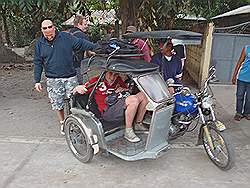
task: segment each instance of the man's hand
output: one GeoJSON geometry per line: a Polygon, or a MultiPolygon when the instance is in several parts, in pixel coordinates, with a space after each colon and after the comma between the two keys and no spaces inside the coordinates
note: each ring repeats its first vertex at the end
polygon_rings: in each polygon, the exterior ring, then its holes
{"type": "Polygon", "coordinates": [[[124,91],[128,91],[128,89],[120,87],[116,89],[115,92],[118,93],[124,91]]]}
{"type": "Polygon", "coordinates": [[[43,89],[41,83],[35,83],[35,88],[38,92],[42,92],[43,89]]]}
{"type": "Polygon", "coordinates": [[[232,84],[235,85],[236,83],[236,76],[233,76],[232,80],[232,84]]]}
{"type": "Polygon", "coordinates": [[[95,55],[97,54],[93,51],[87,50],[89,51],[86,51],[87,56],[90,57],[95,55]]]}
{"type": "Polygon", "coordinates": [[[173,95],[175,92],[174,87],[168,87],[168,90],[171,95],[173,95]]]}
{"type": "Polygon", "coordinates": [[[73,93],[77,93],[75,92],[82,94],[86,93],[88,91],[84,85],[80,85],[76,86],[73,90],[73,93]]]}

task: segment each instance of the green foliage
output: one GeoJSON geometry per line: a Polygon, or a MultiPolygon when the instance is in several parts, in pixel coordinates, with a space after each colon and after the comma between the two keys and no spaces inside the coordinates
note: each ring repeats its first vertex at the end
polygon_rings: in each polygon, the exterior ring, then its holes
{"type": "Polygon", "coordinates": [[[183,27],[183,24],[177,16],[181,14],[182,16],[188,15],[203,16],[201,17],[209,18],[237,8],[246,5],[250,3],[250,0],[236,0],[238,1],[232,0],[142,0],[137,13],[137,19],[141,30],[149,30],[172,29],[178,26],[179,28],[181,23],[183,27]]]}
{"type": "Polygon", "coordinates": [[[250,2],[249,0],[237,0],[239,1],[231,0],[189,0],[190,1],[190,5],[191,9],[187,10],[196,15],[200,15],[206,18],[210,18],[223,13],[237,8],[246,5],[248,5],[250,2]]]}
{"type": "Polygon", "coordinates": [[[13,15],[12,19],[9,19],[8,23],[8,27],[11,28],[10,36],[14,45],[19,47],[20,46],[30,45],[28,44],[33,40],[34,36],[30,33],[30,29],[32,28],[31,22],[32,24],[32,20],[31,16],[20,17],[13,15]]]}
{"type": "MultiPolygon", "coordinates": [[[[27,45],[30,41],[34,39],[36,35],[40,30],[40,24],[43,19],[48,18],[53,20],[58,29],[61,29],[60,24],[77,12],[89,14],[93,11],[98,10],[106,10],[113,9],[118,10],[121,3],[128,0],[0,0],[0,23],[3,24],[7,39],[7,41],[19,46],[27,45]]],[[[138,20],[138,24],[142,30],[149,30],[170,29],[175,27],[178,23],[177,14],[189,15],[199,15],[208,18],[212,17],[250,3],[250,0],[169,0],[136,0],[136,20],[138,20]]],[[[93,19],[93,24],[90,28],[90,35],[94,38],[99,38],[106,34],[108,29],[111,26],[101,26],[93,19]]]]}
{"type": "MultiPolygon", "coordinates": [[[[119,0],[114,0],[106,2],[98,0],[0,0],[0,14],[1,12],[0,21],[5,24],[4,29],[5,33],[9,33],[7,37],[7,41],[17,46],[21,46],[29,44],[30,41],[32,41],[40,30],[40,22],[46,18],[52,19],[55,24],[60,31],[61,27],[61,23],[69,18],[76,13],[86,14],[90,14],[90,10],[109,9],[113,8],[118,6],[119,0]]],[[[97,29],[98,25],[94,24],[92,30],[94,34],[98,34],[97,29]]]]}
{"type": "Polygon", "coordinates": [[[119,0],[108,0],[110,1],[102,0],[88,0],[86,3],[86,8],[87,6],[88,10],[92,11],[99,10],[104,10],[117,9],[115,8],[119,7],[119,0]]]}
{"type": "Polygon", "coordinates": [[[139,10],[137,16],[138,19],[140,24],[139,24],[143,30],[148,30],[171,29],[178,14],[182,14],[185,13],[186,7],[188,6],[187,1],[183,0],[143,0],[139,8],[139,10]]]}
{"type": "Polygon", "coordinates": [[[0,8],[1,12],[2,20],[4,19],[6,23],[5,28],[5,32],[9,33],[9,39],[6,39],[13,45],[18,46],[22,46],[27,45],[35,38],[36,34],[40,29],[40,24],[41,20],[47,17],[55,17],[56,13],[56,9],[58,5],[58,1],[38,0],[12,0],[8,1],[0,1],[0,8]]]}

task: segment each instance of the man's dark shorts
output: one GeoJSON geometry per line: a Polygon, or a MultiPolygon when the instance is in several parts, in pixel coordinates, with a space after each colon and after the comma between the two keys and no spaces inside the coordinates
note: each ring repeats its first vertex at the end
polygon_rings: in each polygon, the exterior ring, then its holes
{"type": "Polygon", "coordinates": [[[125,108],[126,110],[125,99],[127,98],[122,98],[118,100],[117,101],[114,105],[110,106],[104,111],[103,116],[102,116],[105,121],[114,122],[124,121],[125,119],[125,108]]]}

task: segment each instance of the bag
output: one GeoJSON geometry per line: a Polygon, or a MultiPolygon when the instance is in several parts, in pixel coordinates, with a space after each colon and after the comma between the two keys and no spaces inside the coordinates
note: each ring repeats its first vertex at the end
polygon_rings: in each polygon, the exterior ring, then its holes
{"type": "Polygon", "coordinates": [[[105,98],[105,103],[109,106],[111,106],[115,104],[118,100],[118,96],[116,92],[114,90],[112,93],[105,98]]]}
{"type": "Polygon", "coordinates": [[[113,52],[115,48],[115,47],[119,47],[119,49],[116,54],[138,54],[140,51],[137,46],[133,44],[129,44],[128,42],[124,41],[114,38],[113,39],[107,40],[102,40],[97,42],[98,44],[98,48],[94,51],[98,54],[109,54],[113,52]]]}
{"type": "Polygon", "coordinates": [[[175,100],[175,107],[174,112],[177,113],[190,114],[194,113],[197,109],[196,98],[195,96],[190,94],[191,95],[184,95],[180,93],[179,93],[174,96],[175,100]]]}

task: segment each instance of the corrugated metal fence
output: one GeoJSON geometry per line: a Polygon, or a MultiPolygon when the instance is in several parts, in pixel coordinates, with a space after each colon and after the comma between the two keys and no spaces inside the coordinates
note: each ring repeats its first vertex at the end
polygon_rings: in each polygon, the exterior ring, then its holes
{"type": "Polygon", "coordinates": [[[213,65],[216,67],[217,71],[216,75],[219,83],[226,84],[230,84],[231,82],[231,78],[236,64],[239,58],[242,48],[246,45],[250,45],[250,35],[246,34],[239,34],[217,33],[213,33],[212,53],[211,54],[211,65],[213,65]]]}

